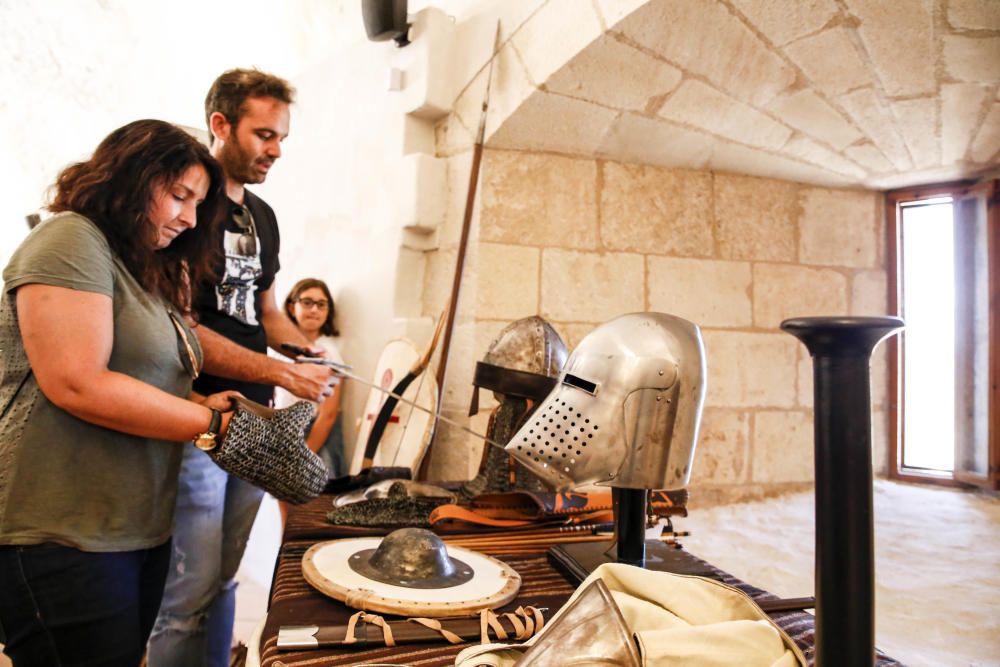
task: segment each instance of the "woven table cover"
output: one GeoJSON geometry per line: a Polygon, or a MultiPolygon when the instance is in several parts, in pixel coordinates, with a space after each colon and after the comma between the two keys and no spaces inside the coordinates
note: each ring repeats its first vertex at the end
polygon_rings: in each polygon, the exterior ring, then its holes
{"type": "MultiPolygon", "coordinates": [[[[413,644],[363,649],[324,648],[307,650],[278,651],[276,644],[279,627],[289,625],[346,625],[350,616],[357,611],[320,593],[305,581],[301,569],[302,555],[316,542],[337,537],[336,532],[322,534],[325,513],[332,504],[332,496],[325,495],[304,505],[291,508],[285,530],[285,537],[276,563],[267,616],[259,647],[261,667],[314,667],[359,666],[368,664],[409,665],[416,667],[441,667],[454,664],[455,655],[470,644],[413,644]]],[[[502,551],[480,550],[509,564],[521,575],[523,583],[516,599],[497,612],[513,611],[519,606],[533,606],[546,609],[545,618],[550,619],[575,590],[575,586],[549,562],[546,554],[547,546],[532,545],[519,549],[515,545],[506,547],[502,551]]],[[[811,666],[814,658],[814,616],[808,612],[774,612],[771,617],[802,650],[811,666]]],[[[723,582],[741,590],[755,600],[776,599],[774,595],[740,580],[710,564],[704,563],[723,582]]],[[[875,663],[881,667],[893,667],[901,664],[879,652],[875,663]]],[[[386,620],[400,620],[386,614],[386,620]]]]}
{"type": "MultiPolygon", "coordinates": [[[[439,644],[412,644],[364,649],[315,649],[303,651],[277,651],[277,632],[282,625],[346,625],[350,616],[356,611],[337,601],[321,594],[306,582],[301,573],[301,557],[313,542],[301,541],[284,544],[278,557],[267,620],[261,637],[260,654],[262,667],[335,666],[374,663],[428,667],[452,665],[458,652],[469,644],[452,645],[443,641],[439,644]]],[[[533,606],[545,609],[545,617],[549,618],[573,594],[574,586],[549,564],[544,553],[536,551],[528,554],[504,555],[499,558],[514,568],[522,578],[522,586],[515,601],[499,610],[503,612],[513,611],[519,606],[533,606]]],[[[383,615],[388,620],[399,619],[389,615],[383,615]]]]}

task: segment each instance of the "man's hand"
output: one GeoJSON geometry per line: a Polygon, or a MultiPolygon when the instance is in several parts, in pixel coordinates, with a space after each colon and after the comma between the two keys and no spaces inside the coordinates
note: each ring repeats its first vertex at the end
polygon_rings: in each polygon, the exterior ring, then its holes
{"type": "Polygon", "coordinates": [[[279,347],[279,351],[293,359],[297,357],[320,358],[326,359],[327,354],[324,349],[314,346],[307,346],[299,345],[287,342],[282,342],[279,347]]]}
{"type": "Polygon", "coordinates": [[[332,393],[334,385],[338,383],[340,378],[327,366],[315,364],[296,364],[283,363],[284,368],[284,375],[278,384],[296,396],[301,398],[318,402],[332,393]]]}
{"type": "Polygon", "coordinates": [[[332,369],[326,365],[290,363],[255,352],[236,344],[203,325],[195,329],[203,349],[205,358],[204,371],[221,377],[280,386],[300,398],[318,401],[330,394],[336,377],[332,369]]]}

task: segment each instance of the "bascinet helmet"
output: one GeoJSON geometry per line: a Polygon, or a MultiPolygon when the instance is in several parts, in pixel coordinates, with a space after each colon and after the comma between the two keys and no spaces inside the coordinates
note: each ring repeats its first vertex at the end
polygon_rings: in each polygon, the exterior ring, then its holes
{"type": "Polygon", "coordinates": [[[687,486],[696,443],[705,391],[705,358],[700,329],[689,321],[663,313],[636,313],[624,315],[599,326],[584,338],[570,356],[556,386],[527,423],[511,439],[504,449],[534,473],[559,490],[592,483],[600,483],[619,488],[678,489],[687,486]]]}

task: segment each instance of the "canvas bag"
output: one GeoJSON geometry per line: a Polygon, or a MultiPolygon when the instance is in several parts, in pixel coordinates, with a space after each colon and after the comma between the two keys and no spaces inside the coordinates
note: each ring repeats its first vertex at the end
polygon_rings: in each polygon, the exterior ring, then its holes
{"type": "MultiPolygon", "coordinates": [[[[712,579],[652,571],[624,564],[606,564],[597,568],[577,589],[571,601],[594,580],[600,578],[610,590],[638,646],[642,665],[649,667],[695,666],[700,667],[803,667],[807,664],[803,654],[786,633],[782,630],[743,592],[712,579]]],[[[515,667],[527,647],[546,635],[544,631],[521,646],[495,644],[472,647],[461,652],[456,658],[455,667],[515,667]]],[[[545,626],[550,628],[558,622],[561,611],[545,626]]]]}

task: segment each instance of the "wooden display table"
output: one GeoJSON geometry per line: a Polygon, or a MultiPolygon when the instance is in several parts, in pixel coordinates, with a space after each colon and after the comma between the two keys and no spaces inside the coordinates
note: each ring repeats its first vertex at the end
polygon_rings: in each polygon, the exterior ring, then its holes
{"type": "MultiPolygon", "coordinates": [[[[341,530],[325,522],[325,514],[332,506],[333,496],[324,495],[314,501],[290,510],[270,592],[269,607],[259,646],[260,667],[330,667],[378,663],[388,665],[418,664],[422,667],[443,667],[454,664],[455,655],[470,644],[451,645],[443,641],[438,644],[413,644],[363,649],[322,649],[280,651],[276,648],[279,627],[294,625],[346,625],[349,618],[356,611],[316,591],[302,576],[301,559],[306,550],[317,542],[344,536],[341,530]]],[[[519,606],[546,608],[545,617],[550,618],[575,590],[575,586],[550,561],[546,554],[547,546],[533,543],[520,548],[510,547],[482,551],[507,563],[521,575],[523,583],[516,599],[499,611],[512,611],[519,606]]],[[[814,651],[814,616],[804,612],[772,612],[771,617],[801,648],[811,665],[814,651]]],[[[754,600],[775,599],[774,595],[748,584],[692,556],[725,583],[744,591],[754,600]]],[[[881,667],[900,665],[894,660],[879,653],[877,664],[881,667]]]]}

